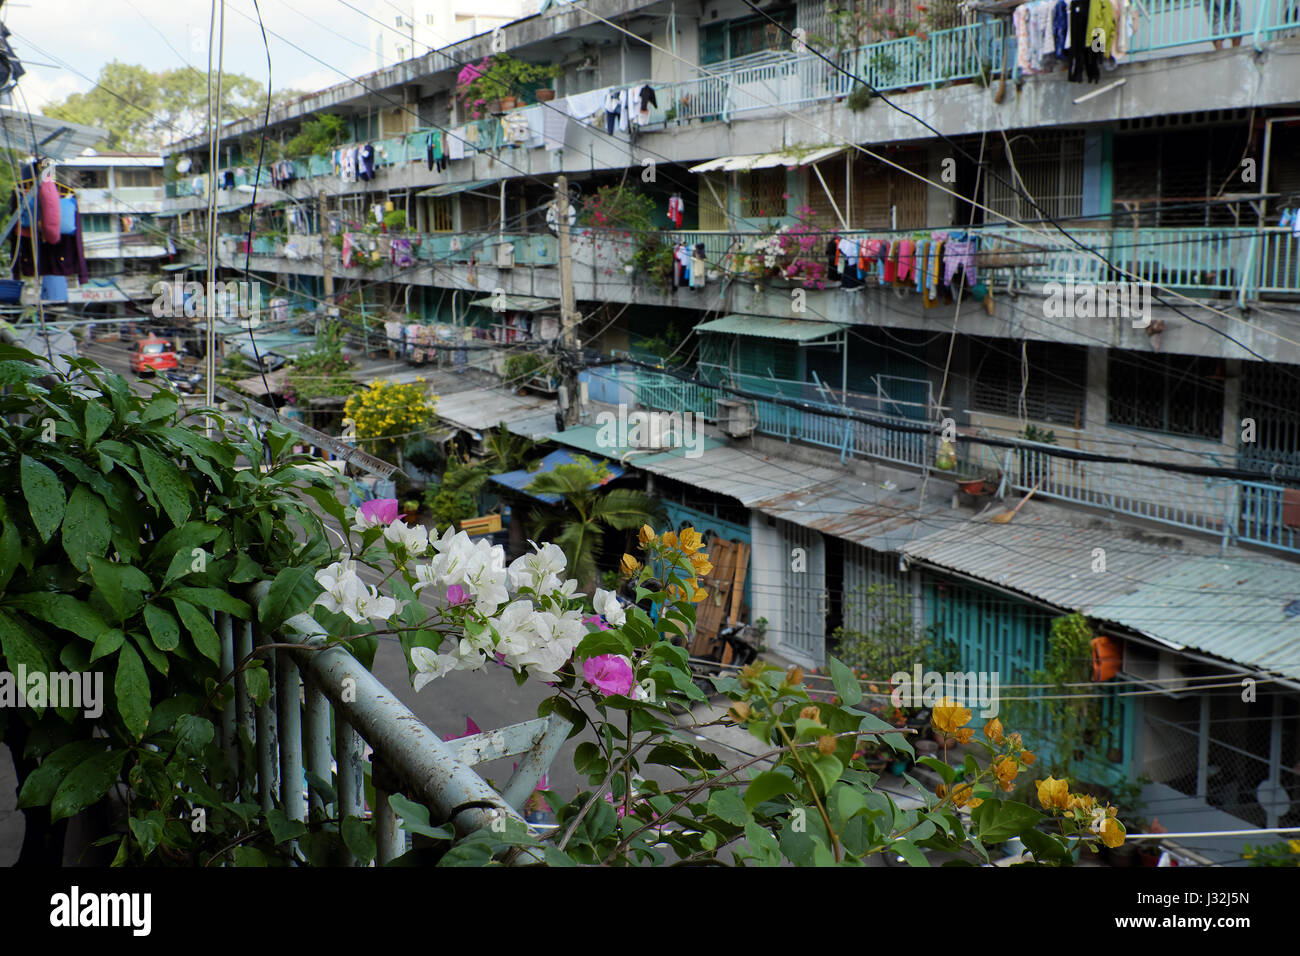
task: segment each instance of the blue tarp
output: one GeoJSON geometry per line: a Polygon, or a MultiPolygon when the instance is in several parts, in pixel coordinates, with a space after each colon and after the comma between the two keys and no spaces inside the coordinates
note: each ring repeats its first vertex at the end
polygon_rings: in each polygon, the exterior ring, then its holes
{"type": "MultiPolygon", "coordinates": [[[[536,494],[527,490],[527,486],[541,473],[551,471],[559,465],[574,463],[575,457],[571,452],[564,450],[557,450],[548,454],[541,460],[540,467],[531,472],[523,469],[490,476],[492,481],[514,490],[519,491],[541,501],[552,504],[558,503],[563,499],[559,495],[547,493],[536,494]]],[[[608,482],[620,477],[624,474],[624,469],[604,460],[609,475],[608,482]]],[[[602,463],[601,459],[595,459],[596,463],[602,463]]],[[[591,488],[600,487],[592,484],[591,488]]]]}

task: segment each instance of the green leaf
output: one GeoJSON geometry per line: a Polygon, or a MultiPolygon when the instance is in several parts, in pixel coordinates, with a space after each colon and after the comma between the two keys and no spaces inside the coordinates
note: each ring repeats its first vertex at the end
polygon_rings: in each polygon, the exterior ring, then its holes
{"type": "Polygon", "coordinates": [[[746,803],[735,790],[728,788],[721,788],[713,791],[709,797],[708,806],[709,811],[724,821],[741,827],[750,820],[750,813],[746,803]]]}
{"type": "Polygon", "coordinates": [[[165,819],[161,811],[151,810],[143,817],[132,817],[128,820],[132,835],[140,846],[143,855],[146,859],[161,841],[164,834],[165,819]]]}
{"type": "Polygon", "coordinates": [[[261,579],[263,575],[262,568],[258,563],[242,552],[237,555],[235,568],[229,577],[230,583],[245,583],[261,579]]]}
{"type": "Polygon", "coordinates": [[[956,772],[954,768],[940,760],[931,756],[922,756],[916,762],[933,770],[941,776],[945,784],[951,786],[956,776],[956,772]]]}
{"type": "Polygon", "coordinates": [[[592,657],[604,655],[622,655],[630,659],[633,655],[633,649],[629,641],[616,628],[607,630],[592,632],[582,639],[575,652],[575,661],[582,661],[592,657]]]}
{"type": "Polygon", "coordinates": [[[78,484],[68,502],[62,525],[62,541],[64,549],[73,565],[80,571],[87,571],[87,555],[102,556],[107,549],[110,541],[110,524],[108,512],[103,499],[84,484],[78,484]]]}
{"type": "Polygon", "coordinates": [[[97,402],[89,401],[84,404],[84,444],[87,449],[94,444],[106,431],[112,424],[114,420],[114,414],[97,402]]]}
{"type": "Polygon", "coordinates": [[[125,616],[126,606],[121,577],[116,565],[100,557],[89,555],[88,562],[91,575],[97,592],[115,615],[120,623],[125,616]]]}
{"type": "Polygon", "coordinates": [[[799,787],[789,776],[773,771],[764,771],[754,777],[745,793],[744,802],[751,811],[756,806],[780,794],[795,793],[799,792],[799,787]]]}
{"type": "Polygon", "coordinates": [[[178,751],[183,755],[197,756],[215,737],[215,728],[211,720],[193,714],[183,714],[177,718],[174,728],[177,739],[178,751]]]}
{"type": "Polygon", "coordinates": [[[0,591],[5,588],[18,566],[22,556],[22,544],[20,531],[14,523],[6,520],[3,524],[3,530],[0,534],[0,591]]]}
{"type": "Polygon", "coordinates": [[[860,685],[853,673],[848,667],[834,657],[828,657],[828,664],[834,687],[843,704],[850,707],[858,705],[862,698],[862,693],[860,685]]]}
{"type": "Polygon", "coordinates": [[[1019,835],[1026,848],[1031,852],[1035,860],[1041,863],[1047,863],[1066,864],[1071,862],[1071,853],[1054,835],[1048,834],[1031,827],[1022,831],[1019,835]]]}
{"type": "Polygon", "coordinates": [[[127,728],[137,740],[142,738],[147,727],[152,710],[151,690],[141,657],[130,644],[122,644],[118,656],[118,665],[114,686],[119,712],[127,728]]]}
{"type": "Polygon", "coordinates": [[[452,840],[456,834],[449,826],[432,826],[429,821],[428,810],[425,806],[410,800],[399,794],[390,794],[389,799],[390,806],[401,820],[400,826],[409,832],[441,840],[452,840]]]}
{"type": "Polygon", "coordinates": [[[18,796],[17,807],[21,809],[46,805],[52,800],[59,786],[71,770],[93,755],[102,752],[109,742],[106,738],[96,738],[89,740],[75,741],[60,747],[48,756],[24,780],[18,796]]]}
{"type": "Polygon", "coordinates": [[[245,846],[240,846],[234,849],[234,863],[236,867],[267,867],[267,862],[265,855],[259,850],[253,847],[245,846]]]}
{"type": "Polygon", "coordinates": [[[376,843],[367,824],[357,817],[349,816],[344,818],[341,828],[343,840],[349,851],[362,863],[368,863],[376,857],[377,851],[376,843]]]}
{"type": "Polygon", "coordinates": [[[314,486],[307,486],[298,490],[314,499],[325,513],[333,517],[342,525],[346,527],[349,523],[346,517],[346,511],[343,503],[339,501],[332,489],[314,486]]]}
{"type": "Polygon", "coordinates": [[[257,706],[263,706],[269,701],[271,692],[270,675],[262,660],[255,660],[249,662],[243,673],[246,689],[249,696],[257,706]]]}
{"type": "Polygon", "coordinates": [[[180,634],[178,625],[174,616],[162,607],[152,604],[146,604],[143,609],[143,616],[151,638],[156,648],[161,651],[168,652],[176,650],[180,642],[180,634]]]}
{"type": "Polygon", "coordinates": [[[133,631],[128,635],[136,650],[144,657],[145,661],[159,673],[164,676],[168,675],[170,668],[169,659],[165,653],[156,648],[150,639],[143,633],[139,631],[133,631]]]}
{"type": "Polygon", "coordinates": [[[247,603],[231,596],[228,592],[219,588],[207,587],[179,587],[170,588],[164,597],[179,598],[194,606],[228,613],[243,619],[250,619],[252,615],[251,609],[247,603]]]}
{"type": "Polygon", "coordinates": [[[566,853],[553,846],[547,845],[544,852],[547,865],[553,867],[576,867],[577,863],[566,853]]]}
{"type": "Polygon", "coordinates": [[[220,664],[220,640],[212,623],[207,616],[192,605],[183,600],[173,598],[173,604],[179,615],[182,624],[190,635],[198,651],[214,663],[220,664]]]}
{"type": "Polygon", "coordinates": [[[274,808],[267,815],[267,825],[271,832],[273,840],[276,845],[301,837],[307,832],[307,827],[301,821],[291,820],[282,809],[274,808]]]}
{"type": "Polygon", "coordinates": [[[103,798],[118,780],[127,752],[122,750],[110,750],[90,756],[71,770],[60,783],[51,801],[51,823],[73,816],[103,798]]]}
{"type": "Polygon", "coordinates": [[[909,840],[904,838],[894,841],[886,852],[893,851],[903,858],[911,867],[927,867],[931,864],[921,851],[909,840]]]}
{"type": "Polygon", "coordinates": [[[52,470],[26,455],[22,455],[20,462],[21,486],[34,524],[43,541],[48,541],[59,526],[63,518],[66,506],[65,492],[62,483],[52,470]]]}
{"type": "Polygon", "coordinates": [[[177,411],[179,404],[178,399],[173,395],[164,391],[157,394],[152,398],[146,407],[140,414],[140,420],[143,425],[153,421],[172,417],[177,411]]]}
{"type": "Polygon", "coordinates": [[[92,662],[111,655],[119,650],[125,641],[125,633],[120,629],[115,628],[104,631],[95,642],[90,655],[90,661],[92,662]]]}
{"type": "Polygon", "coordinates": [[[181,473],[175,465],[147,447],[140,444],[138,448],[142,468],[151,488],[157,496],[162,507],[175,526],[183,525],[191,513],[191,497],[189,489],[181,473]]]}
{"type": "Polygon", "coordinates": [[[24,666],[29,674],[36,673],[47,674],[50,666],[40,646],[26,630],[14,619],[0,610],[0,649],[3,653],[8,671],[17,672],[20,665],[24,666]]]}
{"type": "Polygon", "coordinates": [[[811,762],[821,780],[824,792],[829,792],[843,771],[843,764],[836,756],[818,753],[811,762]]]}
{"type": "Polygon", "coordinates": [[[257,610],[259,622],[266,631],[274,630],[290,618],[307,610],[323,589],[315,580],[315,570],[309,566],[284,568],[277,573],[264,600],[260,602],[257,610]]]}
{"type": "Polygon", "coordinates": [[[746,840],[761,865],[770,866],[778,866],[781,860],[780,844],[771,832],[753,820],[748,820],[745,825],[746,840]]]}
{"type": "Polygon", "coordinates": [[[986,845],[999,843],[1016,836],[1033,827],[1044,818],[1042,814],[1025,804],[1014,801],[1005,801],[990,799],[984,801],[971,817],[982,843],[986,845]]]}
{"type": "Polygon", "coordinates": [[[37,592],[15,596],[9,600],[10,605],[41,621],[70,632],[86,640],[94,642],[109,627],[90,605],[68,594],[49,592],[37,592]]]}

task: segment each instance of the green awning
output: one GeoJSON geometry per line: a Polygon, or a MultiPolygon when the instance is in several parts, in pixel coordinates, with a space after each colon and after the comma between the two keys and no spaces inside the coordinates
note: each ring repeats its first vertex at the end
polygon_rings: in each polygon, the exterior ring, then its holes
{"type": "Polygon", "coordinates": [[[493,309],[499,306],[499,311],[512,311],[539,312],[559,307],[559,300],[544,297],[506,295],[504,296],[488,296],[470,301],[470,305],[493,309]]]}
{"type": "Polygon", "coordinates": [[[443,197],[466,191],[479,189],[496,184],[499,180],[485,180],[481,181],[470,181],[466,182],[441,184],[414,194],[418,197],[443,197]]]}
{"type": "Polygon", "coordinates": [[[702,323],[694,327],[695,333],[707,333],[723,335],[733,335],[794,341],[805,344],[819,341],[843,332],[848,326],[836,323],[795,319],[783,319],[741,314],[733,314],[702,323]]]}

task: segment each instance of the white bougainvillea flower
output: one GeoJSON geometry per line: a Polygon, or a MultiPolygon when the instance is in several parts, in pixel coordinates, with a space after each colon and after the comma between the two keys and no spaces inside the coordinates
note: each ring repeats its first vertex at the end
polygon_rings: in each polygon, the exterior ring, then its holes
{"type": "Polygon", "coordinates": [[[427,528],[421,525],[409,525],[399,519],[391,524],[385,529],[383,537],[389,542],[399,545],[404,549],[407,556],[414,557],[422,556],[427,552],[429,545],[429,536],[427,528]]]}
{"type": "Polygon", "coordinates": [[[348,614],[356,621],[368,619],[388,620],[398,613],[400,609],[399,602],[391,597],[380,595],[377,589],[372,586],[365,590],[359,597],[356,603],[356,610],[359,617],[348,614]]]}
{"type": "Polygon", "coordinates": [[[530,541],[535,550],[533,554],[526,554],[512,562],[509,568],[510,582],[516,590],[527,586],[538,593],[549,593],[561,588],[563,579],[561,575],[566,567],[566,560],[562,548],[552,543],[541,545],[530,541]]]}
{"type": "Polygon", "coordinates": [[[597,613],[601,615],[607,623],[614,627],[620,627],[625,623],[626,615],[624,610],[615,593],[607,590],[598,589],[594,592],[593,605],[597,613]]]}
{"type": "Polygon", "coordinates": [[[366,620],[366,615],[359,610],[359,603],[369,597],[369,592],[350,559],[346,558],[316,572],[315,579],[325,591],[313,601],[313,606],[320,605],[332,613],[345,614],[355,622],[366,620]]]}

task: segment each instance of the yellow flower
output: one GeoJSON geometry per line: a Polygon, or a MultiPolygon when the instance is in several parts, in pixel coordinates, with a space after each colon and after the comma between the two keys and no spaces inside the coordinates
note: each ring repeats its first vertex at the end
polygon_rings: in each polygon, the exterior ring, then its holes
{"type": "Polygon", "coordinates": [[[697,588],[691,598],[692,603],[699,603],[708,598],[708,591],[702,588],[697,588]]]}
{"type": "Polygon", "coordinates": [[[1057,809],[1064,810],[1069,809],[1071,800],[1068,788],[1068,781],[1064,779],[1057,780],[1049,776],[1046,780],[1036,781],[1036,786],[1040,805],[1047,810],[1057,809]]]}
{"type": "Polygon", "coordinates": [[[994,745],[999,746],[1003,743],[1005,739],[1003,731],[1003,724],[995,717],[987,722],[983,728],[983,732],[986,738],[991,741],[994,745]]]}
{"type": "Polygon", "coordinates": [[[1072,794],[1070,800],[1069,808],[1080,810],[1087,812],[1091,812],[1095,805],[1095,799],[1092,795],[1084,794],[1072,794]]]}
{"type": "Polygon", "coordinates": [[[797,686],[802,684],[804,680],[804,674],[801,668],[797,666],[790,667],[785,676],[785,683],[790,686],[797,686]]]}
{"type": "Polygon", "coordinates": [[[965,726],[971,719],[971,712],[945,696],[934,709],[931,721],[933,728],[943,733],[955,736],[958,729],[965,726]]]}
{"type": "Polygon", "coordinates": [[[1036,755],[1032,752],[1024,749],[1019,755],[1020,760],[1027,766],[1034,764],[1036,761],[1036,755]]]}
{"type": "Polygon", "coordinates": [[[751,712],[751,707],[748,702],[741,700],[732,703],[728,710],[728,715],[734,722],[743,723],[749,719],[751,712]]]}
{"type": "Polygon", "coordinates": [[[1300,854],[1300,839],[1292,839],[1287,841],[1288,846],[1292,853],[1300,854]]]}
{"type": "Polygon", "coordinates": [[[799,716],[802,719],[807,719],[815,722],[820,723],[820,711],[818,707],[809,705],[801,709],[799,716]]]}
{"type": "Polygon", "coordinates": [[[689,556],[694,570],[697,575],[707,575],[713,570],[713,566],[706,556],[697,553],[689,556]]]}
{"type": "Polygon", "coordinates": [[[648,544],[656,538],[656,534],[652,528],[648,525],[643,525],[639,532],[638,538],[639,542],[643,547],[648,544]]]}
{"type": "Polygon", "coordinates": [[[702,536],[692,528],[688,527],[680,532],[679,541],[680,549],[685,553],[689,555],[693,555],[699,550],[703,543],[702,536]]]}
{"type": "MultiPolygon", "coordinates": [[[[964,807],[969,803],[976,807],[982,801],[976,800],[972,803],[974,790],[970,784],[958,784],[951,792],[953,805],[959,808],[964,807]]],[[[949,791],[945,785],[941,784],[936,788],[936,794],[941,798],[947,797],[949,791]]]]}
{"type": "Polygon", "coordinates": [[[640,563],[632,556],[628,554],[624,554],[620,563],[620,570],[626,576],[631,576],[637,573],[640,568],[640,563]]]}
{"type": "Polygon", "coordinates": [[[662,543],[667,547],[672,548],[676,548],[678,540],[676,532],[668,531],[663,534],[661,538],[662,543]]]}
{"type": "Polygon", "coordinates": [[[1019,767],[1014,757],[1004,756],[994,764],[993,769],[1003,790],[1008,792],[1013,789],[1015,778],[1019,771],[1019,767]]]}
{"type": "Polygon", "coordinates": [[[1116,848],[1124,843],[1126,832],[1124,826],[1116,818],[1108,816],[1101,825],[1100,834],[1102,842],[1109,848],[1116,848]]]}

